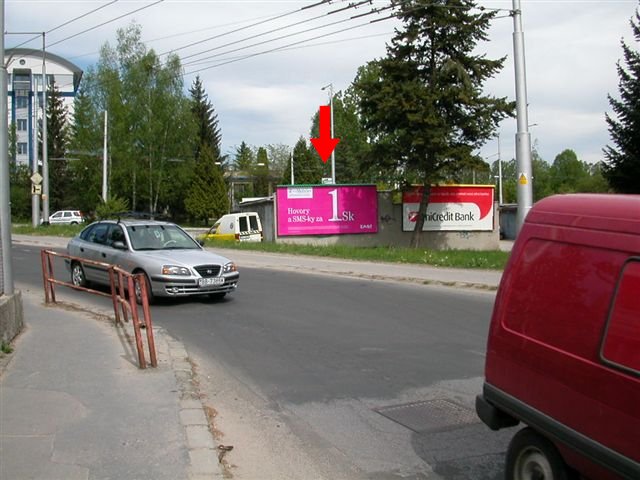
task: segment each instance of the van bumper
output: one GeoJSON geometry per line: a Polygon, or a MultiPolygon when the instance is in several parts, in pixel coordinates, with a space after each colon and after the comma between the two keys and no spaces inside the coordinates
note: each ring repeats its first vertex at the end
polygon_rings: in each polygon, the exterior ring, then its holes
{"type": "Polygon", "coordinates": [[[476,412],[479,418],[492,430],[497,430],[514,426],[518,424],[519,420],[513,417],[507,413],[499,409],[492,404],[482,395],[477,395],[475,403],[476,412]]]}

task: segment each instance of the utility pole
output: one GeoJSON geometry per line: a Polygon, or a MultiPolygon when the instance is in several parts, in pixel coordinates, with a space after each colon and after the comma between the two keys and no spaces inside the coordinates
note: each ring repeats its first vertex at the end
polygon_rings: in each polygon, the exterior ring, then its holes
{"type": "Polygon", "coordinates": [[[499,187],[499,206],[503,206],[503,188],[502,167],[501,152],[500,141],[500,137],[499,133],[497,137],[498,141],[498,165],[499,187]]]}
{"type": "MultiPolygon", "coordinates": [[[[38,126],[37,128],[38,120],[38,107],[37,84],[37,79],[34,79],[33,113],[33,125],[32,132],[33,136],[32,141],[32,189],[34,184],[39,184],[39,182],[35,181],[35,177],[40,177],[38,162],[38,145],[37,136],[38,126]]],[[[32,190],[32,225],[35,229],[39,226],[40,220],[40,195],[34,190],[32,190]]]]}
{"type": "Polygon", "coordinates": [[[294,185],[295,185],[294,172],[294,163],[293,151],[290,155],[291,162],[291,184],[294,185]]]}
{"type": "Polygon", "coordinates": [[[49,209],[49,181],[48,158],[48,147],[47,124],[47,90],[46,67],[45,33],[46,32],[42,32],[43,51],[42,62],[42,99],[43,105],[42,134],[43,138],[42,151],[42,157],[43,165],[42,169],[43,183],[42,193],[43,211],[43,223],[48,225],[50,212],[49,209]]]}
{"type": "MultiPolygon", "coordinates": [[[[0,70],[0,265],[2,272],[0,280],[0,293],[9,296],[14,294],[14,287],[11,257],[11,229],[10,196],[9,160],[8,155],[8,128],[7,85],[7,67],[4,62],[5,52],[4,35],[0,33],[0,55],[2,59],[2,64],[0,70]]],[[[4,33],[5,19],[5,0],[0,0],[0,25],[4,33]]]]}
{"type": "MultiPolygon", "coordinates": [[[[328,88],[329,91],[330,109],[331,139],[335,138],[334,133],[334,122],[333,99],[333,84],[331,83],[321,89],[323,90],[328,88]]],[[[331,174],[332,184],[336,184],[335,165],[335,147],[331,153],[331,174]]]]}
{"type": "Polygon", "coordinates": [[[104,129],[103,152],[103,171],[102,194],[103,202],[107,203],[108,193],[108,183],[107,179],[108,171],[108,154],[107,150],[108,146],[107,137],[108,129],[108,114],[105,109],[104,116],[104,129]]]}
{"type": "Polygon", "coordinates": [[[521,17],[520,0],[513,0],[513,9],[512,14],[514,22],[514,31],[513,35],[515,72],[517,127],[516,140],[517,184],[517,196],[518,206],[516,222],[516,229],[518,233],[532,205],[532,173],[531,150],[531,141],[528,129],[528,121],[524,40],[521,17]]]}

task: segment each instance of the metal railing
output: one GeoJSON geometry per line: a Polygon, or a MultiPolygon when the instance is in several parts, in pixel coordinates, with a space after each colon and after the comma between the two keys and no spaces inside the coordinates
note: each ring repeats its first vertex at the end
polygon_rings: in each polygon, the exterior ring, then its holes
{"type": "Polygon", "coordinates": [[[45,303],[56,303],[55,285],[59,285],[97,295],[112,298],[116,325],[123,324],[121,315],[127,323],[131,315],[138,358],[139,367],[143,369],[147,367],[141,329],[145,329],[151,367],[157,367],[157,358],[153,333],[153,326],[148,302],[147,285],[143,274],[131,274],[120,268],[111,264],[79,258],[49,250],[43,249],[41,253],[42,269],[45,297],[45,303]],[[102,269],[108,273],[110,286],[110,294],[101,291],[55,279],[53,257],[59,257],[70,263],[77,262],[83,265],[88,265],[102,269]],[[139,314],[136,292],[138,290],[142,313],[142,321],[139,314]]]}

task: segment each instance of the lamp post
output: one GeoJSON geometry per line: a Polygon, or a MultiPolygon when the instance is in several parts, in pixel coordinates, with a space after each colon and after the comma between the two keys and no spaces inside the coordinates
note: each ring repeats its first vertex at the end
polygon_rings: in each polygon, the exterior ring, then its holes
{"type": "Polygon", "coordinates": [[[513,0],[513,8],[512,13],[514,24],[514,31],[513,36],[516,96],[517,129],[516,138],[516,158],[518,171],[517,188],[517,196],[518,204],[516,230],[519,231],[532,205],[532,177],[531,144],[530,135],[528,129],[528,122],[526,78],[524,47],[524,37],[521,18],[520,0],[513,0]]]}
{"type": "MultiPolygon", "coordinates": [[[[333,101],[333,84],[331,83],[322,88],[322,90],[328,89],[329,91],[330,116],[331,132],[331,139],[335,138],[334,133],[334,124],[333,101]]],[[[331,174],[332,184],[336,184],[335,165],[335,147],[331,154],[331,174]]]]}

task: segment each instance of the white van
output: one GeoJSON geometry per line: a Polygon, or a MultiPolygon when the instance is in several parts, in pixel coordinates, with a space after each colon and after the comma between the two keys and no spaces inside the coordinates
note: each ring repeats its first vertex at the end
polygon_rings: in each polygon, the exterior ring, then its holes
{"type": "Polygon", "coordinates": [[[214,224],[205,235],[204,239],[225,240],[229,240],[245,242],[261,242],[263,239],[263,234],[261,222],[257,212],[242,212],[240,213],[233,213],[225,215],[218,220],[214,224]]]}

